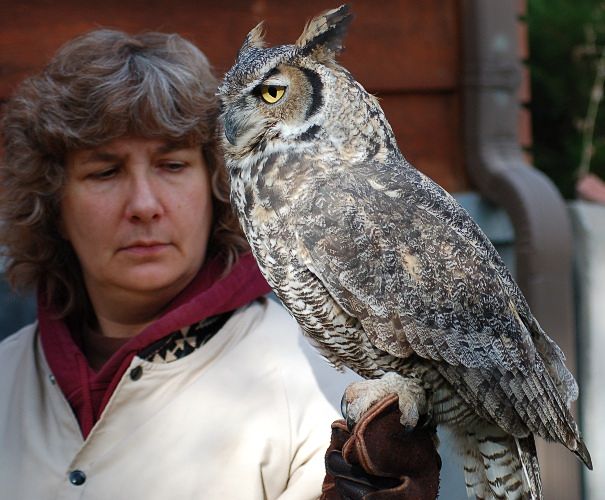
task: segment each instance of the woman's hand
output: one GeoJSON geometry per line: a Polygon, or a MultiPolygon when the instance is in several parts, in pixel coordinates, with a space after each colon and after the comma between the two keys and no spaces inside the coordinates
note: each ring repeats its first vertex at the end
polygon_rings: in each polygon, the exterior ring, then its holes
{"type": "Polygon", "coordinates": [[[434,428],[424,428],[406,432],[399,421],[399,415],[397,395],[391,395],[374,404],[350,432],[344,420],[335,421],[332,425],[332,439],[326,454],[326,475],[322,489],[321,500],[349,499],[354,500],[434,500],[438,493],[441,461],[436,449],[436,436],[434,428]]]}

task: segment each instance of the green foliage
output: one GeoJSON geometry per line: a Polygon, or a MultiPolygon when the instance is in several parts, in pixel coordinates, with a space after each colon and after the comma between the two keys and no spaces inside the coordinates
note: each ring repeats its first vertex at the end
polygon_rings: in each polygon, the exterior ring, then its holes
{"type": "MultiPolygon", "coordinates": [[[[531,83],[532,87],[533,155],[535,165],[553,179],[565,197],[573,197],[576,177],[582,154],[582,134],[596,71],[596,63],[605,43],[605,0],[529,0],[527,18],[529,30],[531,83]]],[[[589,169],[605,179],[605,103],[600,104],[596,118],[592,158],[589,169]]]]}

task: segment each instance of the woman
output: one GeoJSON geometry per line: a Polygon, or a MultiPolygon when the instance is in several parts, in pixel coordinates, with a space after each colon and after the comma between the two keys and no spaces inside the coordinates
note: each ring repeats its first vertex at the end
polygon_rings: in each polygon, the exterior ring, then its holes
{"type": "MultiPolygon", "coordinates": [[[[80,498],[313,498],[319,495],[324,472],[323,456],[329,440],[328,426],[337,414],[325,394],[341,395],[346,379],[337,379],[303,340],[294,321],[275,303],[262,297],[270,290],[256,268],[229,205],[226,178],[216,146],[217,85],[204,54],[180,36],[151,33],[135,36],[101,29],[73,40],[61,49],[43,72],[25,81],[3,111],[4,150],[0,237],[7,261],[6,275],[15,287],[38,289],[38,321],[0,343],[0,488],[7,499],[40,499],[74,495],[80,498]]],[[[326,491],[334,492],[334,476],[328,476],[326,491]]]]}

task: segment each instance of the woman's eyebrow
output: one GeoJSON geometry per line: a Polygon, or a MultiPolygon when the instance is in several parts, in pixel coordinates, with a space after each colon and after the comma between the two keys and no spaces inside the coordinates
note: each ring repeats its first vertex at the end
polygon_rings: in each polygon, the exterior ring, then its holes
{"type": "Polygon", "coordinates": [[[104,151],[100,151],[96,150],[92,151],[85,155],[81,162],[83,164],[101,162],[113,162],[119,159],[119,155],[111,153],[104,151]]]}
{"type": "Polygon", "coordinates": [[[172,152],[184,149],[188,149],[190,147],[182,142],[169,141],[157,147],[155,151],[156,154],[163,154],[172,152]]]}
{"type": "MultiPolygon", "coordinates": [[[[114,153],[101,149],[96,149],[86,152],[80,163],[83,164],[101,162],[114,162],[119,160],[123,155],[118,153],[114,153]]],[[[182,142],[168,141],[159,145],[153,150],[153,154],[164,154],[189,148],[189,146],[182,142]]]]}

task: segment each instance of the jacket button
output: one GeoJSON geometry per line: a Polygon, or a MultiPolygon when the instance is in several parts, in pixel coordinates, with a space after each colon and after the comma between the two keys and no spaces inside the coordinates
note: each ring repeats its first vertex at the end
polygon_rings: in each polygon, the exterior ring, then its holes
{"type": "Polygon", "coordinates": [[[69,480],[71,484],[76,485],[82,485],[86,480],[86,476],[84,472],[80,470],[75,470],[69,473],[69,480]]]}
{"type": "Polygon", "coordinates": [[[130,372],[130,378],[134,381],[135,381],[141,378],[143,371],[142,367],[140,365],[133,368],[130,372]]]}

